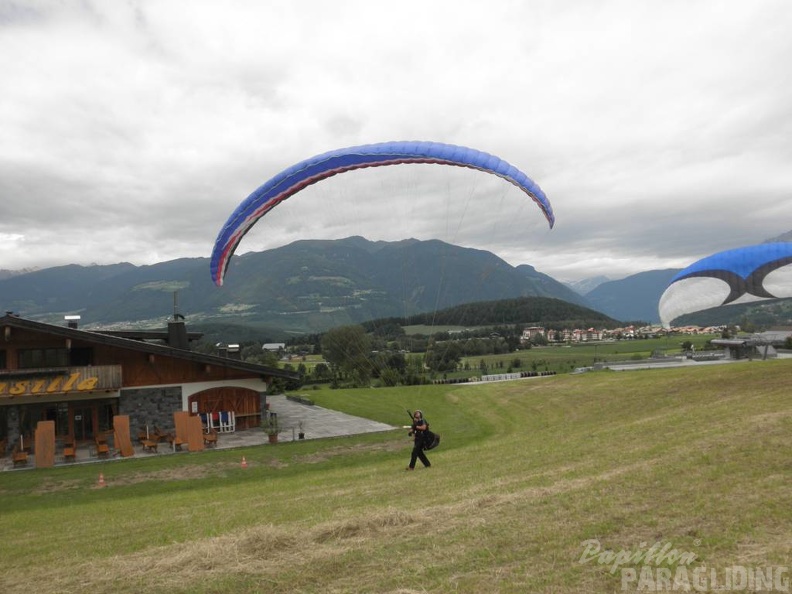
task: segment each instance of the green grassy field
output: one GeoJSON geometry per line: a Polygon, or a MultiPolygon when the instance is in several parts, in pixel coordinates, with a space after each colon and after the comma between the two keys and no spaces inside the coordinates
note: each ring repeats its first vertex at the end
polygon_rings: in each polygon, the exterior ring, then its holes
{"type": "MultiPolygon", "coordinates": [[[[578,367],[592,366],[595,362],[611,361],[609,362],[648,358],[655,352],[661,352],[670,356],[682,354],[682,342],[690,342],[698,352],[703,350],[707,342],[720,335],[676,335],[668,337],[634,340],[608,341],[537,347],[504,354],[462,357],[458,371],[440,374],[448,378],[461,378],[481,374],[480,364],[483,361],[487,367],[487,373],[504,373],[510,368],[514,371],[553,371],[557,373],[567,373],[578,367]],[[515,360],[519,360],[519,366],[514,366],[515,360]]],[[[321,355],[310,355],[303,357],[296,357],[288,363],[295,369],[301,362],[308,372],[312,372],[316,365],[325,362],[321,355]]]]}
{"type": "Polygon", "coordinates": [[[669,356],[680,355],[682,342],[689,341],[698,351],[702,350],[706,342],[718,336],[706,335],[685,336],[632,340],[608,341],[537,347],[506,354],[463,357],[460,367],[464,370],[447,375],[451,377],[463,377],[471,371],[479,371],[481,360],[486,364],[488,373],[503,373],[510,368],[514,371],[552,371],[558,373],[568,373],[579,367],[591,366],[596,362],[611,362],[649,358],[655,352],[663,353],[669,356]],[[512,365],[517,359],[520,363],[519,367],[512,365]]]}
{"type": "Polygon", "coordinates": [[[430,452],[433,468],[404,472],[411,446],[404,430],[354,437],[289,443],[231,451],[217,451],[0,474],[0,560],[0,592],[230,593],[279,592],[637,592],[638,582],[623,583],[622,569],[675,572],[702,567],[720,578],[731,568],[789,567],[792,556],[792,400],[789,387],[792,359],[673,369],[562,375],[495,384],[310,392],[317,404],[397,425],[406,422],[405,408],[421,407],[443,439],[440,449],[430,452]],[[647,560],[641,553],[656,545],[686,555],[647,560]],[[616,562],[618,552],[634,557],[632,562],[616,562]],[[98,473],[102,471],[108,487],[96,487],[98,473]],[[243,454],[249,468],[239,466],[243,454]]]}

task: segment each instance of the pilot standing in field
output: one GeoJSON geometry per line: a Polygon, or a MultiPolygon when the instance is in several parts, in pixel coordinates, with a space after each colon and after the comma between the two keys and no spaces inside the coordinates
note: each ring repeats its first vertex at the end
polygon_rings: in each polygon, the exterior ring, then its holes
{"type": "Polygon", "coordinates": [[[428,430],[429,426],[428,422],[423,417],[422,410],[415,410],[413,414],[413,421],[409,435],[414,437],[414,444],[409,465],[406,470],[411,471],[415,469],[416,460],[420,459],[423,465],[428,468],[431,464],[424,452],[424,432],[428,430]]]}

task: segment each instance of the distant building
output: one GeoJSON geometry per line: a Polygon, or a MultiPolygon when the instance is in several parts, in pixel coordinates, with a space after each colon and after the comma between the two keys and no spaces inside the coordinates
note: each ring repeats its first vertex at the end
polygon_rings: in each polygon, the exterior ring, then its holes
{"type": "Polygon", "coordinates": [[[521,342],[530,342],[534,337],[539,336],[545,337],[546,331],[544,327],[528,327],[523,329],[521,336],[521,342]]]}
{"type": "Polygon", "coordinates": [[[783,347],[788,339],[792,336],[792,329],[773,329],[759,333],[755,335],[760,341],[766,342],[775,346],[783,347]]]}
{"type": "Polygon", "coordinates": [[[714,346],[723,348],[725,356],[730,359],[761,358],[773,358],[777,357],[777,352],[773,346],[768,342],[754,337],[750,338],[720,339],[712,339],[710,343],[714,346]]]}
{"type": "Polygon", "coordinates": [[[285,350],[285,343],[266,343],[262,345],[262,350],[270,352],[280,352],[285,350]]]}

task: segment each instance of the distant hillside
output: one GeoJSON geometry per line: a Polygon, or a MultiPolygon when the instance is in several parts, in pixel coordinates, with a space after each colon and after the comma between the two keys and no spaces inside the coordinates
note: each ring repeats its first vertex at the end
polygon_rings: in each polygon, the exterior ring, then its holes
{"type": "Polygon", "coordinates": [[[23,274],[26,274],[34,271],[37,269],[28,269],[14,270],[0,269],[0,280],[9,278],[23,274]]]}
{"type": "Polygon", "coordinates": [[[715,326],[721,325],[734,326],[739,326],[744,330],[752,332],[773,327],[792,327],[792,299],[780,299],[744,304],[723,306],[681,316],[672,323],[678,326],[686,325],[715,326]]]}
{"type": "Polygon", "coordinates": [[[792,230],[782,234],[776,237],[765,240],[766,241],[762,243],[764,243],[788,242],[792,241],[792,230]]]}
{"type": "Polygon", "coordinates": [[[598,328],[619,326],[619,322],[599,312],[558,299],[539,297],[523,297],[525,298],[474,303],[458,306],[430,314],[417,315],[403,321],[403,325],[423,324],[477,326],[524,324],[528,325],[535,324],[553,328],[570,327],[586,328],[594,326],[598,328]]]}
{"type": "Polygon", "coordinates": [[[677,273],[679,269],[668,269],[643,272],[619,280],[603,283],[585,295],[591,307],[612,317],[623,320],[639,320],[655,323],[660,323],[658,309],[659,299],[673,276],[677,273]]]}
{"type": "Polygon", "coordinates": [[[438,311],[467,303],[533,296],[554,298],[587,307],[588,301],[561,283],[527,265],[513,267],[490,252],[460,247],[437,241],[372,242],[358,236],[335,241],[299,241],[277,249],[233,257],[223,288],[212,284],[207,258],[179,259],[149,266],[137,266],[127,263],[104,266],[60,266],[0,280],[0,308],[28,317],[60,324],[64,314],[79,314],[84,327],[149,327],[162,325],[174,312],[175,295],[179,313],[185,315],[191,326],[235,325],[259,329],[270,334],[320,332],[332,327],[386,317],[403,317],[438,311]]]}
{"type": "MultiPolygon", "coordinates": [[[[527,265],[512,266],[490,252],[454,246],[440,241],[405,240],[394,242],[373,242],[360,237],[331,241],[305,240],[272,250],[250,253],[232,258],[224,287],[218,289],[210,279],[208,258],[184,258],[147,266],[126,263],[87,266],[71,265],[31,271],[7,271],[5,279],[0,272],[0,311],[12,311],[22,316],[62,324],[64,314],[80,314],[84,328],[148,328],[161,326],[174,314],[174,303],[195,330],[206,328],[213,337],[235,326],[239,336],[260,335],[279,342],[284,337],[320,332],[333,327],[388,317],[405,317],[437,312],[463,304],[533,297],[549,297],[594,310],[620,322],[659,322],[657,309],[660,297],[677,269],[642,272],[620,280],[603,282],[584,295],[527,265]]],[[[685,322],[703,325],[740,322],[768,326],[789,324],[788,311],[768,303],[736,310],[731,305],[722,312],[704,312],[686,317],[685,322]]],[[[773,240],[792,236],[791,232],[773,240]]]]}
{"type": "Polygon", "coordinates": [[[602,284],[611,280],[611,279],[605,276],[596,276],[576,281],[568,282],[565,284],[577,293],[584,296],[602,284]]]}

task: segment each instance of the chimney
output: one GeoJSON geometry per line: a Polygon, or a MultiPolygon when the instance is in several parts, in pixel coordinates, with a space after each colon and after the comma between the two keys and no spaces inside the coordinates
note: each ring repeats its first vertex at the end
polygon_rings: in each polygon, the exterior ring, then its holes
{"type": "Polygon", "coordinates": [[[227,355],[229,359],[241,360],[241,350],[239,344],[229,344],[227,348],[229,353],[227,355]]]}
{"type": "Polygon", "coordinates": [[[189,341],[185,322],[181,320],[168,321],[168,346],[179,349],[188,350],[189,348],[189,341]]]}
{"type": "Polygon", "coordinates": [[[228,346],[221,342],[215,344],[217,351],[217,356],[222,357],[228,357],[228,346]]]}
{"type": "Polygon", "coordinates": [[[77,329],[79,321],[82,317],[79,315],[67,315],[63,317],[67,323],[67,327],[71,329],[77,329]]]}
{"type": "Polygon", "coordinates": [[[178,302],[178,292],[174,291],[173,296],[173,320],[168,322],[168,346],[184,350],[189,350],[189,341],[185,321],[185,317],[179,313],[178,302]]]}

